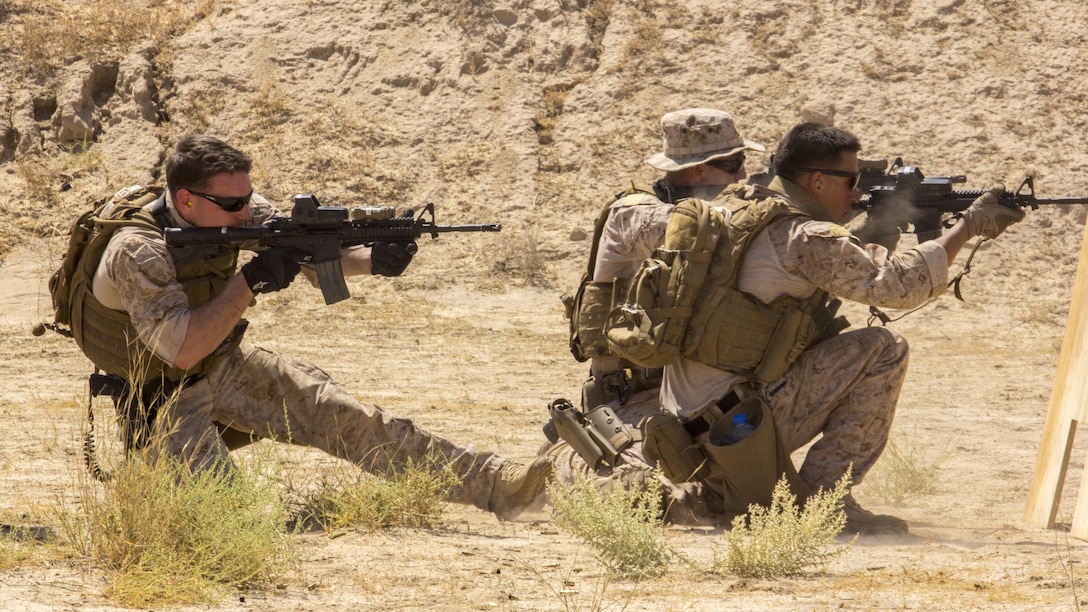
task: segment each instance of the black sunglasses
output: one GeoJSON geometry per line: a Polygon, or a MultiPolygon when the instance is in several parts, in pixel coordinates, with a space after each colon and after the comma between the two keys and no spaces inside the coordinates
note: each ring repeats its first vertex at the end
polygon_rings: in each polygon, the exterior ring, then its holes
{"type": "Polygon", "coordinates": [[[850,179],[849,188],[852,189],[856,189],[860,179],[860,172],[850,172],[846,171],[815,168],[798,167],[796,170],[808,172],[821,172],[821,173],[833,176],[845,177],[850,179]]]}
{"type": "Polygon", "coordinates": [[[722,171],[733,174],[738,173],[745,163],[746,159],[744,153],[736,156],[711,160],[704,162],[708,165],[722,171]]]}
{"type": "Polygon", "coordinates": [[[237,212],[241,210],[250,203],[253,193],[252,189],[247,195],[240,197],[232,197],[214,196],[189,189],[190,193],[208,200],[216,204],[226,212],[237,212]]]}

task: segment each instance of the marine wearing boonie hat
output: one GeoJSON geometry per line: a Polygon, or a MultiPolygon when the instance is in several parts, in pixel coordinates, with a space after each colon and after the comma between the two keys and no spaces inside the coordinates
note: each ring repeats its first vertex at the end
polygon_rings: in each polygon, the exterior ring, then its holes
{"type": "Polygon", "coordinates": [[[667,113],[661,118],[664,146],[664,151],[649,158],[646,162],[655,168],[668,172],[680,170],[716,159],[730,156],[745,150],[764,152],[765,146],[742,137],[735,127],[733,117],[724,111],[700,108],[692,108],[667,113]]]}

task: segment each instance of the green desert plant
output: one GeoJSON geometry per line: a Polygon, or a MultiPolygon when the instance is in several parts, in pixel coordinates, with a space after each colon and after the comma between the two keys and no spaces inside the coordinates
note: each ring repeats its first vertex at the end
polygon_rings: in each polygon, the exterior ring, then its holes
{"type": "Polygon", "coordinates": [[[831,548],[831,544],[845,526],[846,520],[842,507],[850,477],[849,472],[830,490],[821,490],[807,499],[803,510],[799,509],[785,479],[779,480],[774,489],[770,508],[751,504],[748,514],[734,518],[728,537],[728,552],[724,555],[715,550],[712,571],[720,573],[726,572],[747,577],[771,577],[797,575],[809,568],[820,567],[846,550],[850,545],[831,548]]]}
{"type": "Polygon", "coordinates": [[[573,484],[556,481],[548,486],[554,505],[552,516],[557,526],[586,542],[595,552],[597,559],[615,576],[638,579],[661,575],[666,571],[670,555],[662,531],[661,483],[655,478],[649,478],[646,490],[616,488],[607,494],[579,475],[573,484]]]}
{"type": "Polygon", "coordinates": [[[321,476],[314,487],[298,495],[301,521],[315,523],[327,531],[348,527],[371,529],[396,526],[413,527],[431,527],[438,523],[443,515],[450,491],[460,483],[460,478],[449,464],[439,468],[435,461],[428,459],[420,465],[410,461],[404,469],[386,478],[372,475],[352,465],[339,464],[321,476]]]}
{"type": "Polygon", "coordinates": [[[151,464],[133,455],[114,469],[112,478],[105,482],[86,479],[80,485],[79,509],[62,509],[59,518],[61,527],[78,552],[98,560],[109,572],[108,594],[123,605],[140,606],[214,602],[221,587],[265,581],[279,574],[290,561],[286,526],[288,513],[273,479],[237,469],[225,477],[220,470],[206,470],[194,475],[175,460],[163,458],[151,464]]]}

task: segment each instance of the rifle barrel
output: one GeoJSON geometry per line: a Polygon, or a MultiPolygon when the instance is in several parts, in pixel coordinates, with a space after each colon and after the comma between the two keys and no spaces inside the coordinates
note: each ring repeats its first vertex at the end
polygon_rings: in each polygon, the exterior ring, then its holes
{"type": "Polygon", "coordinates": [[[1063,205],[1088,204],[1088,196],[1084,197],[1066,197],[1044,198],[1034,198],[1024,204],[1028,205],[1063,205]]]}
{"type": "Polygon", "coordinates": [[[501,231],[501,223],[488,223],[484,224],[470,224],[443,226],[435,226],[432,228],[425,228],[429,230],[433,229],[434,232],[442,233],[447,232],[497,232],[501,231]]]}

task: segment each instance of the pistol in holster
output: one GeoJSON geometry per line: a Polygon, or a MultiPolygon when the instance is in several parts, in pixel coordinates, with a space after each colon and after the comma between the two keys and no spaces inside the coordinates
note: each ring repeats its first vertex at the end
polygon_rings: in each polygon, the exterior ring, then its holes
{"type": "Polygon", "coordinates": [[[620,453],[634,441],[634,437],[625,425],[608,405],[602,404],[586,413],[573,406],[569,400],[560,398],[548,404],[548,410],[551,417],[543,429],[546,436],[550,442],[555,443],[561,439],[569,444],[593,470],[602,466],[613,467],[620,453]]]}

